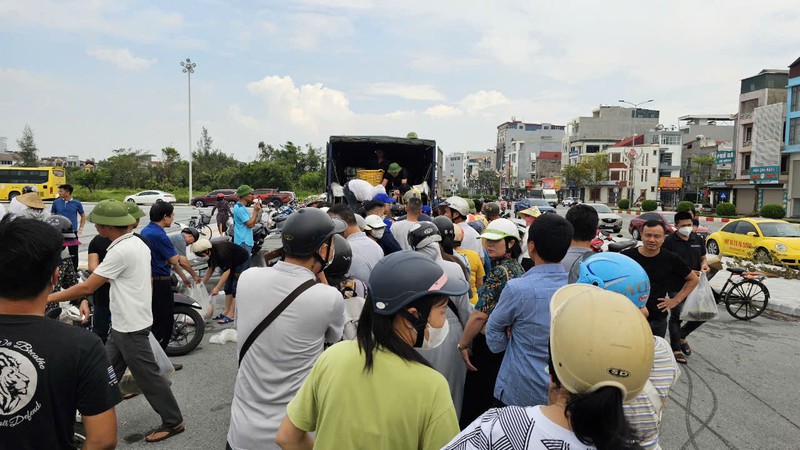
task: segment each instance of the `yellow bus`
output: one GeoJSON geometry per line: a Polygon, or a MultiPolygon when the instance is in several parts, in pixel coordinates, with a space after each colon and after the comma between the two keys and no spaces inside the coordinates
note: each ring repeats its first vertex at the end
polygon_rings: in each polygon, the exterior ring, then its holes
{"type": "Polygon", "coordinates": [[[0,200],[12,200],[16,195],[20,195],[24,186],[35,186],[40,197],[44,200],[51,200],[57,198],[58,192],[58,186],[66,183],[65,169],[62,167],[29,167],[8,166],[4,167],[0,167],[0,200]]]}

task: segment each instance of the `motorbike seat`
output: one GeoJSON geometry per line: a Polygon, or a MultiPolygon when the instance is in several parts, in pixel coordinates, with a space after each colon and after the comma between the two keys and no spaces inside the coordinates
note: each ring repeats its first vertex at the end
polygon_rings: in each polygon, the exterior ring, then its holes
{"type": "Polygon", "coordinates": [[[626,249],[631,247],[635,242],[630,240],[628,241],[614,242],[608,243],[608,249],[610,252],[614,252],[618,253],[626,249]]]}
{"type": "Polygon", "coordinates": [[[739,267],[730,267],[732,268],[727,268],[727,272],[728,271],[734,274],[740,275],[746,272],[747,270],[743,268],[739,267]]]}

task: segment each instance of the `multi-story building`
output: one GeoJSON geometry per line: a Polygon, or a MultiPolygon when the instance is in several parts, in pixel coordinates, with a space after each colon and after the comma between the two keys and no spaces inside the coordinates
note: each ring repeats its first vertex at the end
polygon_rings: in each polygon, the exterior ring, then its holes
{"type": "Polygon", "coordinates": [[[449,184],[453,184],[456,192],[462,184],[464,177],[464,163],[467,155],[458,152],[445,155],[445,160],[443,173],[445,180],[450,180],[449,184]]]}
{"type": "Polygon", "coordinates": [[[467,189],[469,185],[469,180],[478,176],[481,170],[494,170],[494,160],[495,152],[492,150],[480,151],[459,152],[446,155],[443,171],[443,186],[444,190],[451,194],[456,193],[460,190],[467,189]]]}
{"type": "Polygon", "coordinates": [[[800,216],[800,57],[789,66],[786,118],[786,133],[784,142],[783,159],[788,167],[787,216],[800,216]]]}
{"type": "Polygon", "coordinates": [[[568,123],[565,137],[562,144],[563,164],[579,164],[584,156],[599,153],[624,139],[633,135],[642,134],[654,129],[658,125],[660,112],[656,110],[615,106],[602,105],[592,111],[592,116],[575,118],[568,123]]]}
{"type": "Polygon", "coordinates": [[[706,138],[704,135],[697,135],[695,139],[684,143],[682,155],[682,173],[684,181],[684,197],[688,200],[698,203],[709,203],[715,206],[719,201],[730,201],[731,193],[726,181],[731,177],[734,158],[733,142],[706,138]]]}
{"type": "Polygon", "coordinates": [[[694,115],[687,115],[679,117],[679,129],[683,135],[683,145],[703,138],[713,141],[719,141],[732,142],[734,136],[735,114],[720,114],[698,115],[694,115]]]}
{"type": "Polygon", "coordinates": [[[785,106],[788,76],[788,70],[762,70],[759,74],[742,80],[741,84],[734,145],[735,155],[733,179],[725,183],[733,191],[732,200],[739,213],[748,213],[759,210],[761,205],[769,203],[784,203],[784,186],[788,178],[788,157],[784,165],[781,160],[781,149],[784,139],[783,133],[786,114],[785,106]],[[786,170],[782,175],[782,165],[786,170]]]}
{"type": "Polygon", "coordinates": [[[546,123],[525,123],[512,118],[512,120],[499,125],[498,129],[495,162],[495,167],[502,172],[506,191],[523,190],[531,185],[536,157],[542,152],[556,152],[560,150],[565,131],[565,126],[546,123]]]}
{"type": "Polygon", "coordinates": [[[543,178],[551,178],[560,177],[561,171],[561,152],[541,152],[537,157],[535,161],[534,172],[534,180],[539,184],[543,178]]]}

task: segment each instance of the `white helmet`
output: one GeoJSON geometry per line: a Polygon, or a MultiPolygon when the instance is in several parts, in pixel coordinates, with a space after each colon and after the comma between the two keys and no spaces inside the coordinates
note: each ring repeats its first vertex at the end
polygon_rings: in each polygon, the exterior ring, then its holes
{"type": "Polygon", "coordinates": [[[462,217],[466,218],[469,212],[469,206],[468,202],[464,199],[458,196],[454,196],[446,199],[442,204],[458,212],[462,217]]]}
{"type": "Polygon", "coordinates": [[[366,226],[365,218],[358,214],[353,215],[355,216],[360,231],[364,231],[366,226]]]}
{"type": "Polygon", "coordinates": [[[366,227],[365,225],[365,230],[371,230],[375,229],[384,228],[386,225],[381,217],[373,214],[374,215],[368,215],[365,219],[366,227]]]}
{"type": "Polygon", "coordinates": [[[519,231],[516,224],[509,219],[499,218],[501,219],[496,219],[491,222],[480,237],[489,240],[495,241],[504,239],[507,237],[515,238],[518,242],[520,240],[519,231]]]}

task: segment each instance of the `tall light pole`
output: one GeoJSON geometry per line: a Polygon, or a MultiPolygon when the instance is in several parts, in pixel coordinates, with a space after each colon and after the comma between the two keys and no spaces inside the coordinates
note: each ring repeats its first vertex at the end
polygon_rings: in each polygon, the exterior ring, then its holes
{"type": "Polygon", "coordinates": [[[632,114],[631,123],[632,149],[630,157],[630,171],[628,193],[628,198],[631,203],[631,208],[635,201],[632,197],[634,193],[632,188],[633,184],[633,173],[634,161],[637,156],[635,148],[636,142],[635,123],[636,113],[639,106],[655,101],[651,99],[637,103],[635,103],[620,99],[619,102],[633,106],[634,109],[632,114]]]}
{"type": "Polygon", "coordinates": [[[187,74],[188,86],[188,139],[189,161],[189,200],[193,197],[193,170],[192,166],[193,162],[192,149],[191,151],[192,144],[191,121],[191,74],[194,73],[194,68],[196,67],[196,63],[192,63],[190,59],[186,57],[186,60],[179,63],[183,67],[182,72],[187,74]]]}

